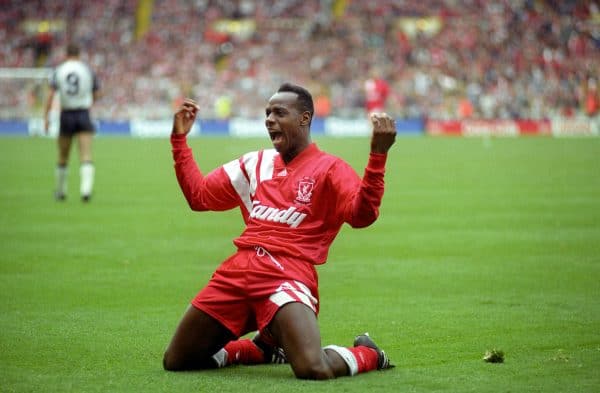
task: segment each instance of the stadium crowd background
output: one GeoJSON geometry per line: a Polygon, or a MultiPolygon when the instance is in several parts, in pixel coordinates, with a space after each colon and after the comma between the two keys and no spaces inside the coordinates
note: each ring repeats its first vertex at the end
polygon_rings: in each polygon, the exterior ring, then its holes
{"type": "MultiPolygon", "coordinates": [[[[85,57],[99,76],[103,94],[92,111],[99,119],[170,118],[173,108],[184,95],[198,99],[204,118],[226,118],[231,116],[262,117],[265,102],[280,82],[290,80],[308,86],[315,96],[318,116],[364,116],[365,80],[377,74],[391,86],[386,109],[396,117],[411,118],[541,119],[555,117],[595,116],[599,114],[600,10],[595,1],[555,0],[500,0],[380,0],[376,1],[326,0],[148,0],[60,1],[0,0],[0,67],[53,67],[62,60],[67,39],[81,43],[85,57]]],[[[39,83],[24,89],[22,84],[4,79],[0,101],[0,117],[27,117],[31,108],[44,99],[39,83]]]]}

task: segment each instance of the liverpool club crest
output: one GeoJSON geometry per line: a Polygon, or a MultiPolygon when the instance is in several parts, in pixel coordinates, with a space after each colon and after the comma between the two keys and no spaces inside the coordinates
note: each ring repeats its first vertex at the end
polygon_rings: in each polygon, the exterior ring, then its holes
{"type": "Polygon", "coordinates": [[[300,203],[307,204],[311,203],[312,192],[313,192],[315,181],[314,179],[305,177],[298,182],[297,189],[297,194],[295,200],[300,203]]]}

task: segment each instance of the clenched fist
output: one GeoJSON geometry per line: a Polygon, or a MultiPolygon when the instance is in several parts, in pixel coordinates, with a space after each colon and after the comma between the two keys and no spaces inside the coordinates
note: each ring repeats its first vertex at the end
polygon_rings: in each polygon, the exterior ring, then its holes
{"type": "Polygon", "coordinates": [[[191,99],[187,98],[178,109],[175,114],[174,117],[172,132],[174,134],[182,134],[187,135],[190,131],[195,121],[198,112],[200,108],[196,102],[191,99]]]}
{"type": "Polygon", "coordinates": [[[396,128],[395,120],[385,113],[371,113],[370,118],[373,128],[371,142],[371,152],[385,154],[395,142],[396,134],[397,133],[396,128]]]}

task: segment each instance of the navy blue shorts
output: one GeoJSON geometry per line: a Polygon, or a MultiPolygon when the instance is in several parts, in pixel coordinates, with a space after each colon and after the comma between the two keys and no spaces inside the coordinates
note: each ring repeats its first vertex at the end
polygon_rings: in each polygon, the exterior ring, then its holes
{"type": "Polygon", "coordinates": [[[82,131],[95,132],[95,128],[91,120],[90,113],[88,109],[83,109],[79,110],[62,110],[60,116],[60,136],[71,136],[82,131]]]}

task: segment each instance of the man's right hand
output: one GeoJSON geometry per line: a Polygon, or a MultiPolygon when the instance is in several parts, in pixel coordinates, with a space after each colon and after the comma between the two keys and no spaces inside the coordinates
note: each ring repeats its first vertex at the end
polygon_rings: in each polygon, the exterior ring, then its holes
{"type": "Polygon", "coordinates": [[[190,132],[193,125],[195,121],[197,114],[200,109],[198,105],[194,100],[188,98],[184,100],[184,101],[178,109],[174,116],[172,134],[186,135],[190,132]]]}

